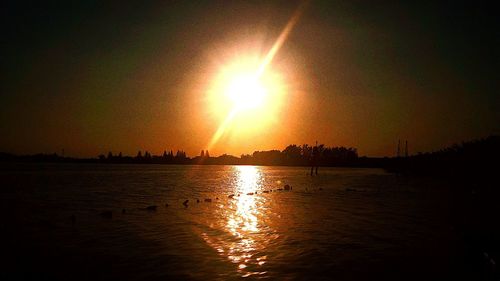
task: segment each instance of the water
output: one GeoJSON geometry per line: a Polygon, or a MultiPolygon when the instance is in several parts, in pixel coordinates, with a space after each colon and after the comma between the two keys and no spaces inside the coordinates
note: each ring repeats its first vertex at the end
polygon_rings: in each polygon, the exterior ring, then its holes
{"type": "Polygon", "coordinates": [[[53,164],[4,165],[1,170],[2,239],[8,247],[2,252],[4,263],[3,277],[9,279],[46,279],[205,280],[251,279],[308,280],[347,280],[449,278],[457,275],[458,238],[449,220],[450,210],[446,191],[439,182],[402,178],[377,169],[321,168],[318,176],[310,177],[306,168],[294,167],[133,165],[53,164]],[[112,219],[99,215],[106,210],[112,211],[112,219]],[[292,191],[278,190],[286,184],[292,186],[292,191]],[[149,205],[157,205],[157,211],[146,211],[149,205]],[[187,207],[181,203],[189,199],[187,207]]]}

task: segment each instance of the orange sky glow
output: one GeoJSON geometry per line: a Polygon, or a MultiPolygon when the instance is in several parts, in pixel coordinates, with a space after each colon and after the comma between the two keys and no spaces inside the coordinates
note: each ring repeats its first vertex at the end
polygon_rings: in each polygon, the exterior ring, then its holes
{"type": "Polygon", "coordinates": [[[213,2],[166,2],[137,6],[61,7],[43,7],[53,20],[26,14],[27,10],[14,11],[6,29],[2,68],[2,94],[0,98],[0,151],[22,154],[65,152],[67,156],[92,157],[109,152],[136,155],[138,151],[160,154],[165,150],[184,150],[191,158],[207,148],[212,156],[250,154],[257,150],[283,149],[290,144],[313,144],[317,141],[328,146],[356,147],[361,156],[393,156],[396,152],[398,139],[408,140],[410,153],[432,151],[454,143],[500,133],[496,66],[491,61],[491,24],[475,25],[479,19],[464,17],[459,23],[440,18],[439,9],[424,9],[417,5],[369,6],[331,1],[267,1],[257,4],[246,1],[232,1],[223,5],[213,2]]]}

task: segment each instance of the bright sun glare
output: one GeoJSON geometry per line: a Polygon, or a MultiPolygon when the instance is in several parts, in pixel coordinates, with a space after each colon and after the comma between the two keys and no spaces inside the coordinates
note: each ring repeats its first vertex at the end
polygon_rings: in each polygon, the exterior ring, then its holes
{"type": "Polygon", "coordinates": [[[227,133],[234,134],[241,136],[245,135],[249,136],[259,131],[272,124],[277,118],[281,107],[284,101],[285,88],[285,84],[281,75],[270,66],[263,71],[258,70],[262,63],[262,58],[257,55],[248,55],[246,56],[235,56],[227,63],[221,66],[217,73],[209,91],[209,98],[211,111],[213,115],[220,124],[218,133],[216,132],[215,140],[227,133]]]}
{"type": "Polygon", "coordinates": [[[260,52],[251,52],[243,56],[239,55],[230,58],[229,63],[224,63],[209,90],[209,95],[212,111],[220,123],[217,130],[212,137],[208,146],[209,150],[224,135],[229,132],[244,138],[250,137],[252,133],[262,132],[265,127],[275,122],[279,117],[277,116],[284,101],[285,85],[281,75],[273,69],[272,63],[273,59],[285,41],[300,17],[308,1],[298,7],[279,35],[275,42],[266,54],[259,55],[260,52]]]}
{"type": "Polygon", "coordinates": [[[248,109],[253,109],[258,107],[262,105],[265,101],[267,93],[267,89],[261,83],[259,78],[256,74],[250,73],[235,76],[229,83],[228,88],[227,86],[226,94],[233,103],[233,109],[237,111],[248,109]]]}
{"type": "Polygon", "coordinates": [[[223,64],[218,70],[215,76],[209,91],[209,96],[210,109],[216,121],[220,124],[211,141],[208,146],[209,148],[223,136],[227,134],[236,135],[240,137],[250,137],[275,123],[279,118],[279,114],[285,99],[286,88],[286,84],[281,74],[268,65],[265,69],[262,69],[262,60],[261,56],[248,54],[244,56],[233,56],[228,62],[223,64]]]}

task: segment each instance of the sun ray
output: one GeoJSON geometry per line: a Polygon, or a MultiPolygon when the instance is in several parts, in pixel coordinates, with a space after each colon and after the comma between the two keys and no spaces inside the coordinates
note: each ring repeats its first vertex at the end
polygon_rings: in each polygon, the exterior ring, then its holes
{"type": "Polygon", "coordinates": [[[308,1],[302,3],[302,5],[297,8],[295,12],[287,23],[285,27],[278,37],[277,39],[268,53],[261,64],[257,72],[257,76],[261,76],[265,70],[267,66],[271,63],[275,56],[286,40],[301,16],[308,2],[308,1]]]}
{"type": "Polygon", "coordinates": [[[214,135],[213,135],[209,144],[207,147],[208,150],[211,150],[213,147],[223,135],[226,129],[235,116],[237,112],[237,109],[233,109],[227,116],[225,119],[218,128],[214,135]]]}

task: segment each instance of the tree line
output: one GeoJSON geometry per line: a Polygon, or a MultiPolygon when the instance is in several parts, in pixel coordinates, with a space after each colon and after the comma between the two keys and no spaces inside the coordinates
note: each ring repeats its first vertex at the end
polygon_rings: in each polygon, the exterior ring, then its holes
{"type": "Polygon", "coordinates": [[[202,150],[199,156],[189,158],[184,151],[178,150],[175,154],[172,150],[165,151],[160,155],[153,155],[147,151],[143,152],[139,151],[135,157],[129,156],[123,156],[121,152],[115,155],[111,151],[106,155],[102,154],[98,156],[99,162],[112,163],[140,163],[173,164],[231,164],[236,165],[240,164],[247,165],[269,165],[302,166],[314,165],[325,166],[336,166],[351,165],[358,158],[357,149],[353,148],[339,147],[328,147],[323,144],[315,146],[311,146],[306,144],[300,146],[293,144],[288,146],[283,150],[256,151],[251,154],[244,154],[239,157],[226,154],[216,157],[211,157],[208,151],[202,150]]]}
{"type": "Polygon", "coordinates": [[[8,153],[0,153],[0,161],[5,162],[62,162],[105,163],[170,164],[202,164],[225,165],[271,165],[294,166],[340,166],[363,167],[375,167],[384,168],[389,171],[400,173],[418,173],[439,175],[448,174],[463,174],[476,175],[481,174],[496,175],[497,162],[500,157],[500,136],[491,136],[486,138],[464,142],[447,147],[433,152],[419,153],[405,157],[385,157],[381,158],[367,157],[358,157],[357,149],[350,147],[328,147],[322,144],[313,146],[307,144],[299,145],[292,144],[281,150],[256,151],[251,154],[244,154],[239,157],[226,154],[215,157],[210,156],[209,152],[204,150],[197,156],[189,158],[184,150],[165,150],[162,154],[154,155],[147,151],[140,151],[134,156],[128,156],[117,153],[110,152],[102,154],[95,158],[77,158],[67,157],[56,154],[15,155],[8,153]]]}
{"type": "Polygon", "coordinates": [[[75,158],[62,156],[55,153],[51,154],[45,154],[25,155],[19,156],[7,153],[0,153],[0,161],[15,162],[77,162],[100,163],[120,163],[143,164],[202,164],[225,165],[272,165],[295,166],[307,166],[311,165],[320,166],[351,166],[355,165],[358,158],[357,149],[349,147],[328,147],[322,144],[315,146],[311,146],[307,144],[299,145],[292,144],[281,150],[256,151],[251,154],[244,154],[239,157],[231,155],[225,154],[215,157],[210,156],[209,150],[202,150],[199,156],[192,157],[188,157],[185,151],[181,150],[165,150],[162,154],[154,155],[147,151],[138,151],[135,156],[123,155],[122,152],[115,153],[111,151],[106,154],[101,154],[94,158],[75,158]]]}

